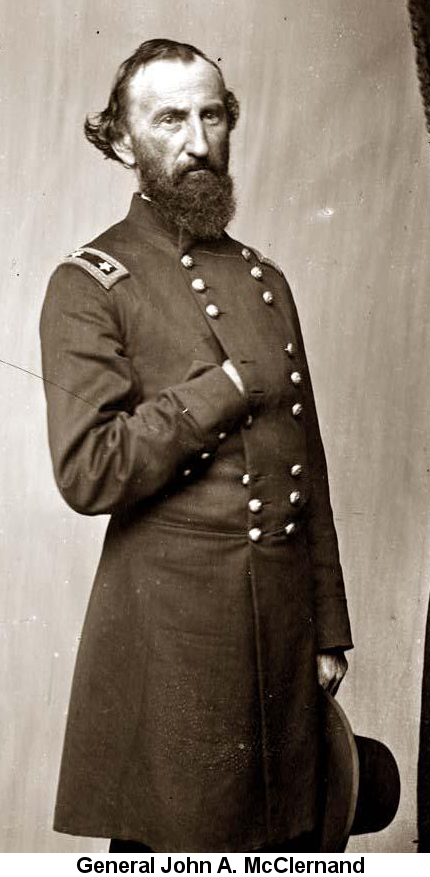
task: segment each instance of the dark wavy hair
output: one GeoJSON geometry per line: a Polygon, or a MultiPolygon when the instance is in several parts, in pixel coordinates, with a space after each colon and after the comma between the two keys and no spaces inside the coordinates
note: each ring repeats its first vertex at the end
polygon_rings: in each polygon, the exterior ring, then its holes
{"type": "Polygon", "coordinates": [[[178,59],[186,63],[190,63],[197,57],[201,57],[215,68],[219,74],[224,91],[224,103],[229,131],[233,130],[239,117],[239,104],[233,92],[226,88],[223,75],[219,66],[205,55],[202,51],[191,45],[166,39],[153,39],[142,43],[130,57],[121,64],[115,78],[106,109],[92,116],[87,116],[84,125],[84,132],[87,139],[108,158],[122,162],[113,149],[112,144],[120,139],[127,129],[128,97],[128,86],[130,81],[139,68],[143,67],[153,61],[164,59],[178,59]]]}

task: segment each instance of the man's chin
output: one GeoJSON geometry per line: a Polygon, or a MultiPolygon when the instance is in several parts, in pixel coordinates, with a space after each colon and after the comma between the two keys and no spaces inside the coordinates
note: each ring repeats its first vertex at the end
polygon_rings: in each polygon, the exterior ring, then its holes
{"type": "Polygon", "coordinates": [[[154,168],[150,168],[151,173],[145,173],[146,168],[140,166],[142,191],[155,201],[168,220],[178,227],[182,228],[197,238],[221,238],[224,229],[233,216],[235,207],[232,181],[228,174],[209,168],[191,167],[175,174],[175,178],[166,176],[161,168],[157,177],[154,172],[154,168]]]}

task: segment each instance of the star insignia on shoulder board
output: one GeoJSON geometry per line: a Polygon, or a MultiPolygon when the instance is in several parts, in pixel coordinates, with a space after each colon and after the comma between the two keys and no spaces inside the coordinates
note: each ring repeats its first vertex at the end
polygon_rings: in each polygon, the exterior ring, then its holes
{"type": "Polygon", "coordinates": [[[81,269],[98,281],[100,285],[109,290],[120,280],[129,276],[129,270],[109,254],[89,246],[86,246],[76,250],[64,259],[62,260],[62,264],[71,264],[81,269]]]}

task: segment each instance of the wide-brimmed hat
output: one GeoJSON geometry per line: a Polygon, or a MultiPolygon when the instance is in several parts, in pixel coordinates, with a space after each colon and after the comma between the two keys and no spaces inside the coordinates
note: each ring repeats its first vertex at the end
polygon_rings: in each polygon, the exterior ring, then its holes
{"type": "Polygon", "coordinates": [[[321,690],[321,719],[323,727],[323,779],[321,791],[321,818],[319,852],[344,852],[349,836],[380,831],[389,825],[397,812],[400,796],[400,777],[395,758],[385,744],[371,738],[355,735],[341,706],[328,692],[321,690]]]}

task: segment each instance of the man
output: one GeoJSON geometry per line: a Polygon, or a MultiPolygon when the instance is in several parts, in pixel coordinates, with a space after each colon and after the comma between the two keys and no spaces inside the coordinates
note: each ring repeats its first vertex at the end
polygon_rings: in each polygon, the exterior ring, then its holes
{"type": "Polygon", "coordinates": [[[84,627],[73,685],[55,817],[55,829],[73,834],[114,837],[111,849],[198,852],[304,848],[317,827],[319,752],[318,682],[334,692],[347,668],[343,650],[352,646],[327,482],[326,467],[298,320],[290,291],[280,269],[256,251],[230,238],[224,230],[234,213],[233,183],[228,173],[229,135],[238,117],[238,105],[216,65],[194,47],[163,39],[142,44],[120,69],[106,110],[85,124],[87,136],[106,155],[137,171],[139,186],[127,218],[66,258],[52,277],[43,310],[41,328],[50,443],[57,483],[66,501],[81,514],[112,514],[84,627]]]}

